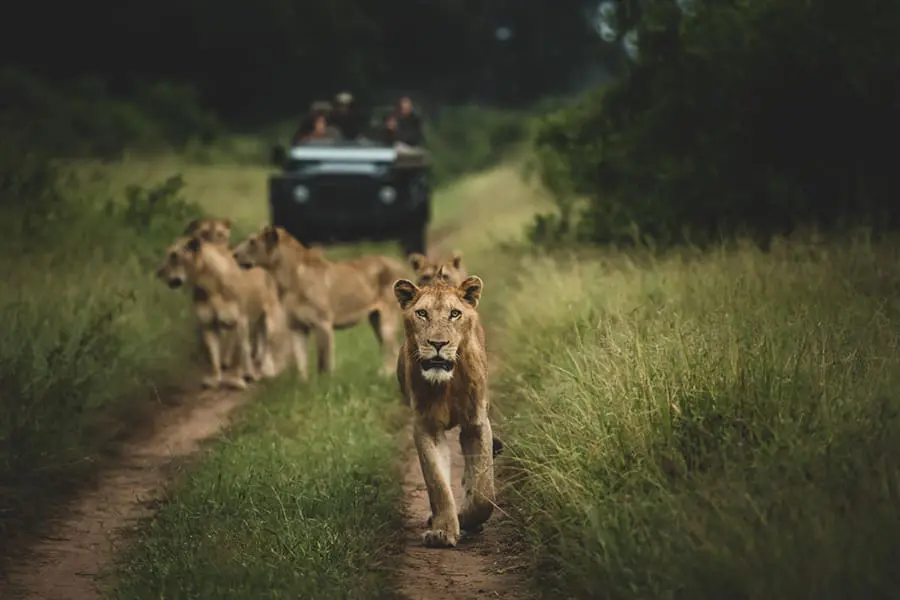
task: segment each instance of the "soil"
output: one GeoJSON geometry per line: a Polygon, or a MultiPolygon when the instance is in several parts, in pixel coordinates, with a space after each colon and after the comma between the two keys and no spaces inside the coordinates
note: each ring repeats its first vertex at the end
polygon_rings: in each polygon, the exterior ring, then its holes
{"type": "Polygon", "coordinates": [[[167,482],[169,465],[175,460],[195,452],[203,441],[224,428],[232,411],[246,400],[249,395],[235,392],[208,391],[181,397],[175,406],[160,416],[152,433],[126,443],[116,464],[103,472],[91,489],[83,490],[63,514],[45,528],[50,533],[35,542],[22,560],[12,566],[0,598],[28,600],[93,600],[101,597],[102,580],[97,579],[114,555],[117,535],[125,528],[133,526],[136,520],[150,515],[167,482]]]}

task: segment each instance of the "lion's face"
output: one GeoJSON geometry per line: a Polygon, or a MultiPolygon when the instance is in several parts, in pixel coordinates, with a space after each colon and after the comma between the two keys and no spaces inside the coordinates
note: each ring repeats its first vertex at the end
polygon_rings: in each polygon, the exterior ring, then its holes
{"type": "Polygon", "coordinates": [[[394,285],[395,295],[403,311],[407,343],[424,378],[434,384],[447,382],[453,378],[459,349],[471,334],[478,317],[476,310],[483,286],[482,280],[476,276],[470,276],[457,286],[437,280],[431,285],[419,287],[407,280],[399,280],[394,285]]]}
{"type": "Polygon", "coordinates": [[[264,227],[236,246],[233,251],[233,255],[236,261],[242,268],[247,269],[257,266],[265,267],[273,265],[277,258],[279,251],[279,246],[284,236],[281,228],[269,226],[264,227]]]}
{"type": "Polygon", "coordinates": [[[158,278],[168,285],[169,289],[177,289],[191,281],[196,268],[197,254],[203,241],[196,237],[182,236],[175,241],[166,251],[166,255],[156,274],[158,278]]]}
{"type": "Polygon", "coordinates": [[[227,247],[229,245],[232,231],[232,223],[230,219],[196,219],[188,224],[183,235],[188,236],[195,236],[211,243],[227,247]]]}
{"type": "Polygon", "coordinates": [[[466,272],[462,266],[462,254],[456,250],[448,260],[440,261],[434,260],[424,255],[417,253],[409,255],[408,260],[415,272],[417,286],[423,286],[428,285],[437,280],[441,280],[451,285],[459,285],[466,276],[466,272]]]}

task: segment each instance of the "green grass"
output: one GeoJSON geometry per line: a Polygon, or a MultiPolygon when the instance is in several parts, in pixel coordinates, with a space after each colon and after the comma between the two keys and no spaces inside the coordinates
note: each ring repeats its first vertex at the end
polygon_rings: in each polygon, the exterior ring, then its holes
{"type": "MultiPolygon", "coordinates": [[[[7,267],[0,303],[4,331],[0,347],[0,552],[10,551],[14,532],[38,522],[58,498],[56,492],[69,491],[89,477],[105,453],[125,431],[139,428],[160,402],[158,386],[178,383],[193,363],[191,337],[186,303],[152,278],[161,237],[138,236],[121,211],[107,212],[93,183],[82,180],[63,180],[57,184],[49,170],[13,190],[62,188],[65,197],[37,208],[34,215],[4,206],[0,220],[0,252],[7,267]]],[[[155,234],[166,236],[165,218],[155,225],[155,234]]],[[[37,201],[38,195],[19,197],[23,201],[37,201]]]]}
{"type": "Polygon", "coordinates": [[[508,492],[544,598],[895,598],[900,580],[894,565],[900,552],[900,317],[900,244],[859,240],[830,243],[781,242],[767,255],[748,246],[702,254],[685,251],[658,260],[609,252],[574,260],[529,259],[522,265],[517,290],[506,297],[503,327],[504,374],[494,381],[506,416],[500,424],[519,470],[508,492]]]}
{"type": "Polygon", "coordinates": [[[215,447],[183,472],[157,516],[141,529],[117,571],[117,584],[110,598],[274,598],[390,598],[392,570],[389,561],[402,529],[397,508],[401,492],[397,461],[401,446],[397,433],[403,408],[396,397],[394,381],[378,381],[374,335],[366,329],[346,331],[337,338],[338,367],[332,379],[303,384],[286,375],[256,392],[238,424],[218,439],[215,447]]]}

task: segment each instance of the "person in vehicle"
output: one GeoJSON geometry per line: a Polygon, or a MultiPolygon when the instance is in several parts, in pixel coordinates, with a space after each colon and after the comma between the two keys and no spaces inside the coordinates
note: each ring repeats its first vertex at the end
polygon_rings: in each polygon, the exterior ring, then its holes
{"type": "Polygon", "coordinates": [[[292,138],[292,144],[296,145],[305,139],[315,130],[317,122],[321,116],[325,117],[327,122],[328,115],[331,110],[331,106],[329,102],[325,101],[315,101],[310,106],[309,110],[292,138]]]}
{"type": "Polygon", "coordinates": [[[409,96],[404,96],[399,99],[396,120],[396,141],[412,146],[420,146],[424,145],[424,135],[421,117],[417,113],[414,109],[412,101],[409,96]]]}
{"type": "Polygon", "coordinates": [[[389,146],[393,146],[396,140],[397,124],[397,118],[395,114],[390,113],[385,116],[382,129],[382,142],[389,146]]]}
{"type": "Polygon", "coordinates": [[[301,139],[301,141],[320,140],[338,140],[341,136],[340,132],[334,127],[328,124],[327,115],[324,113],[317,113],[314,118],[312,130],[301,139]]]}
{"type": "Polygon", "coordinates": [[[334,105],[329,120],[329,124],[339,130],[343,137],[349,140],[354,140],[361,134],[361,124],[355,113],[353,105],[353,96],[348,92],[342,92],[336,95],[334,105]]]}

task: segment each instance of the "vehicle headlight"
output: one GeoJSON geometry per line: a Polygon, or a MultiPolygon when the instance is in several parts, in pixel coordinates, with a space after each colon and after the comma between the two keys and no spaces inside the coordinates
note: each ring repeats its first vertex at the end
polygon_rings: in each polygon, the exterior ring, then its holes
{"type": "Polygon", "coordinates": [[[379,193],[379,197],[381,201],[385,204],[391,204],[395,201],[397,196],[396,191],[393,187],[389,186],[385,186],[380,189],[379,193]]]}
{"type": "Polygon", "coordinates": [[[297,185],[293,191],[294,198],[297,203],[305,203],[309,199],[310,195],[309,189],[305,186],[301,185],[297,185]]]}

